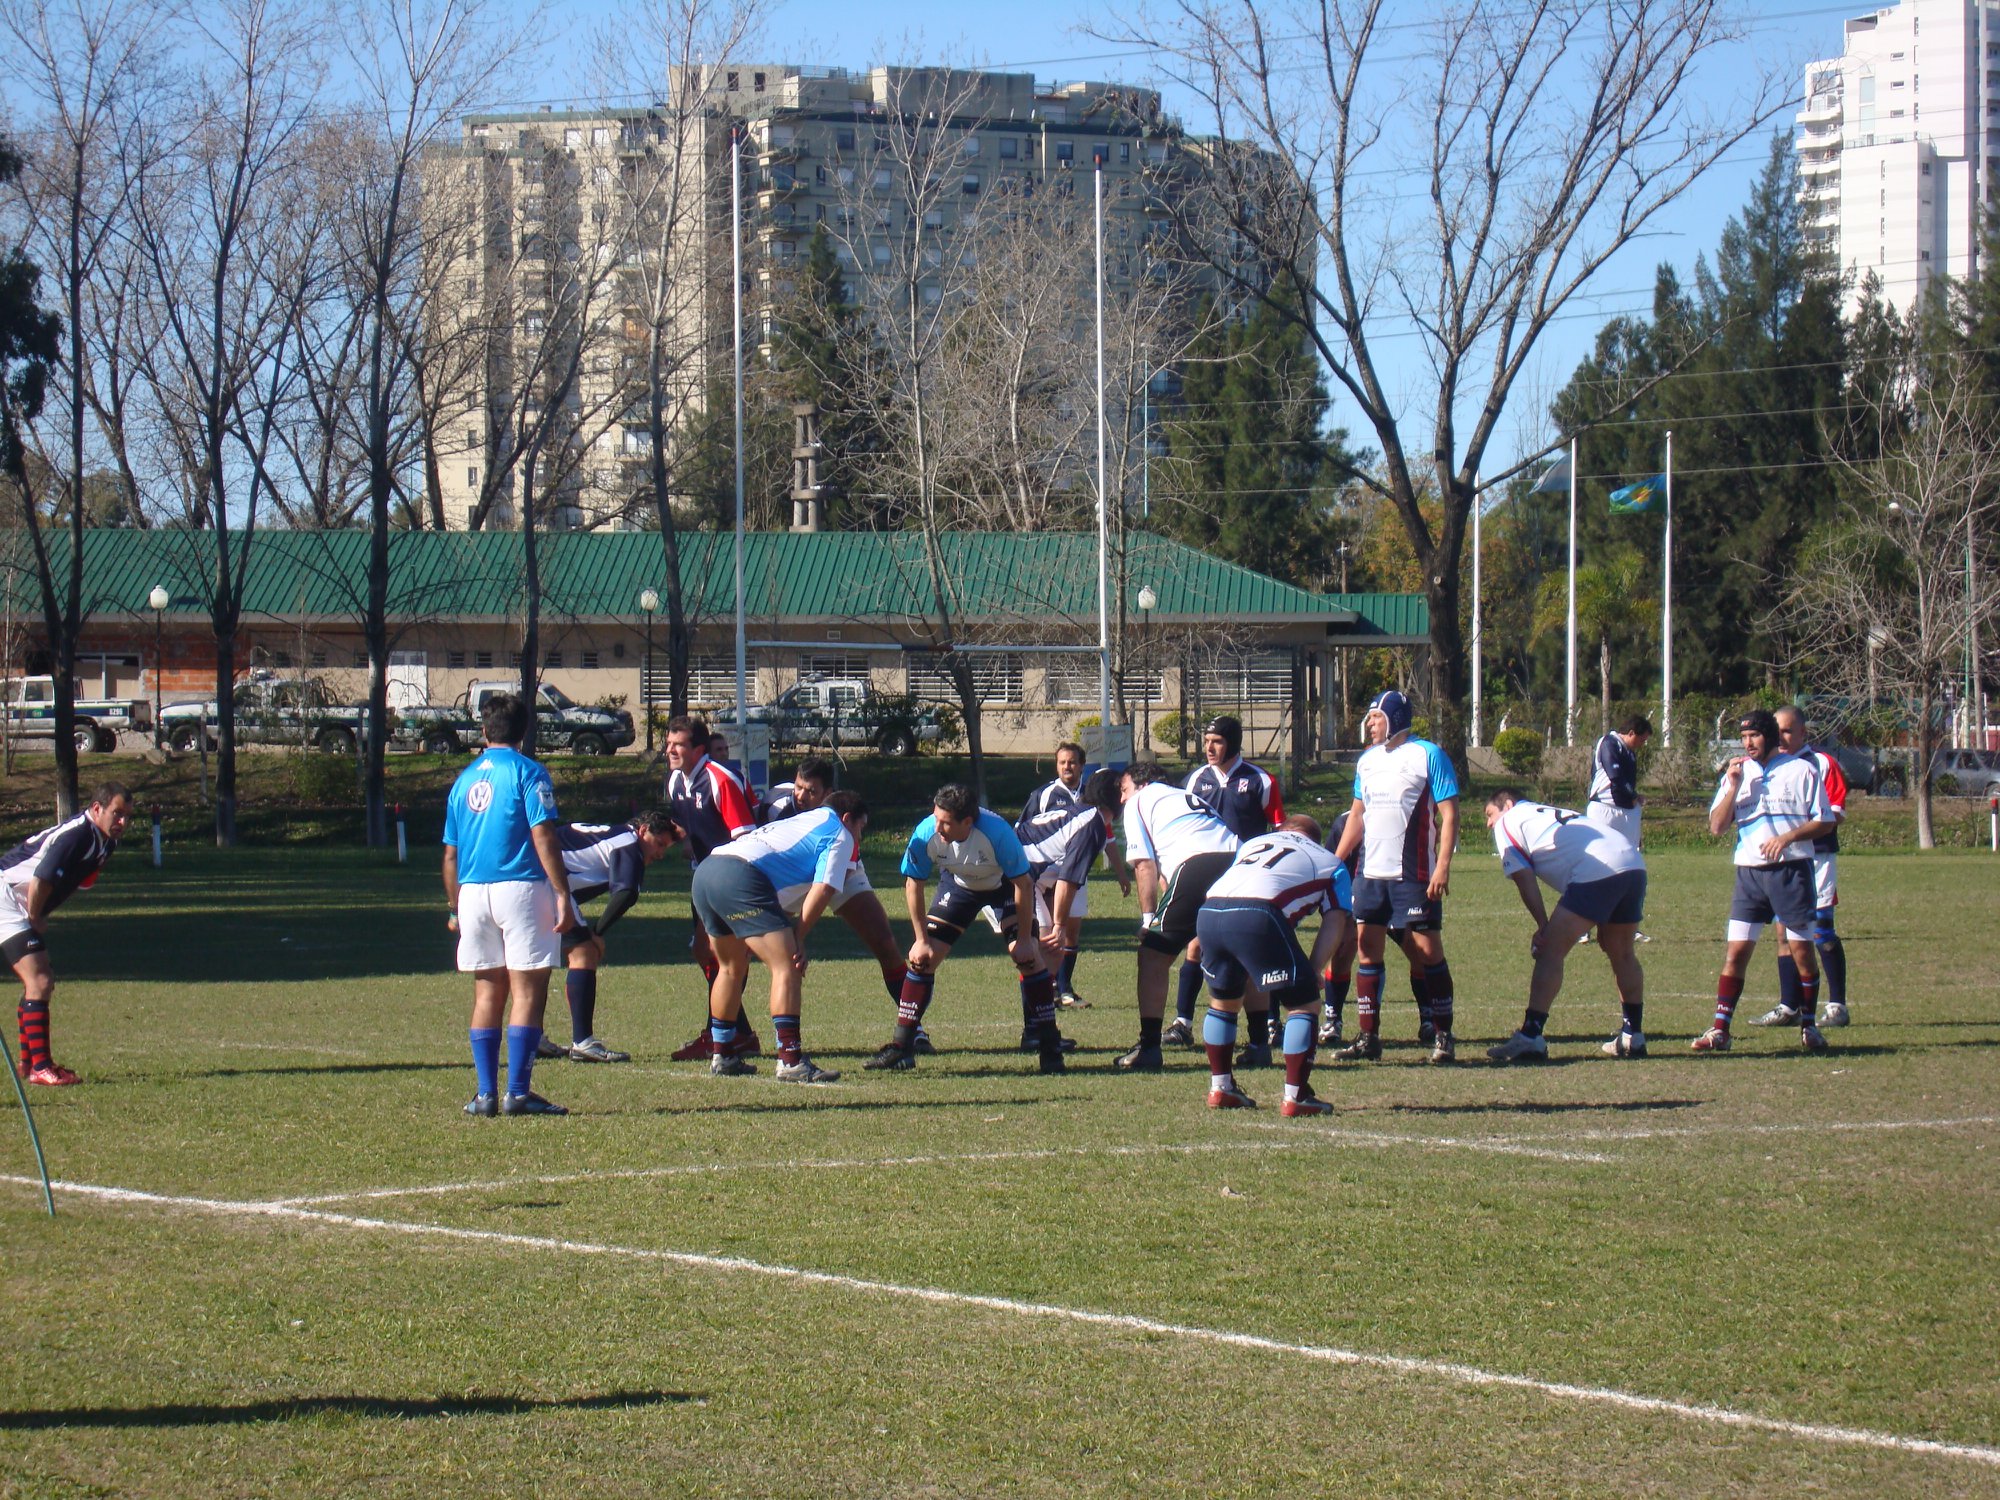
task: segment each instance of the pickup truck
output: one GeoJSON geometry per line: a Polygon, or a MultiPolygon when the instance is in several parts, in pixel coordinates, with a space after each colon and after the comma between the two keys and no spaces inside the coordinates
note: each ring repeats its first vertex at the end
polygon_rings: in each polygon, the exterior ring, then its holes
{"type": "MultiPolygon", "coordinates": [[[[108,752],[115,747],[117,733],[124,729],[147,730],[152,724],[151,706],[144,700],[87,699],[79,696],[74,705],[74,742],[79,753],[108,752]]],[[[4,711],[8,733],[16,737],[53,739],[55,731],[55,697],[52,677],[46,675],[9,679],[0,684],[0,711],[4,711]]]]}
{"type": "MultiPolygon", "coordinates": [[[[795,746],[872,746],[887,755],[914,755],[922,744],[935,744],[942,736],[941,722],[935,708],[909,699],[878,694],[866,680],[855,678],[820,678],[799,682],[768,705],[751,705],[746,713],[750,723],[768,725],[773,750],[795,746]]],[[[714,727],[726,730],[735,726],[733,706],[714,719],[714,727]]]]}
{"type": "MultiPolygon", "coordinates": [[[[541,751],[558,751],[587,756],[605,755],[634,742],[637,736],[631,712],[578,705],[553,684],[539,683],[537,691],[536,747],[541,751]]],[[[431,753],[446,754],[478,750],[484,743],[481,715],[487,701],[497,694],[519,692],[518,681],[474,681],[451,708],[407,708],[397,711],[391,743],[411,744],[431,753]]]]}
{"type": "MultiPolygon", "coordinates": [[[[240,745],[312,746],[329,753],[354,754],[366,715],[366,706],[335,704],[320,681],[313,678],[283,678],[260,670],[236,685],[233,694],[236,742],[240,745]]],[[[205,732],[208,749],[218,745],[218,705],[213,698],[205,702],[185,701],[164,705],[159,720],[169,747],[184,754],[199,747],[205,732]]]]}

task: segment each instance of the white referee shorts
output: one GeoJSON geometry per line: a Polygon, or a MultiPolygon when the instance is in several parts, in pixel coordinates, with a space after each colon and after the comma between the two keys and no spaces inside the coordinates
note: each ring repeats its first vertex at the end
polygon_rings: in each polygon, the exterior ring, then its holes
{"type": "Polygon", "coordinates": [[[1584,812],[1586,819],[1597,825],[1619,833],[1637,848],[1640,840],[1641,807],[1623,809],[1593,799],[1585,805],[1584,812]]]}
{"type": "Polygon", "coordinates": [[[1816,852],[1813,857],[1813,869],[1816,907],[1822,909],[1831,908],[1837,905],[1837,854],[1816,852]]]}
{"type": "Polygon", "coordinates": [[[559,906],[553,886],[544,880],[461,884],[458,905],[459,935],[456,967],[462,972],[501,969],[524,971],[557,968],[562,962],[560,935],[555,929],[559,906]]]}
{"type": "MultiPolygon", "coordinates": [[[[1045,933],[1054,931],[1052,907],[1057,881],[1053,874],[1045,874],[1035,885],[1035,917],[1039,929],[1045,933]]],[[[1076,886],[1068,914],[1074,918],[1082,918],[1088,914],[1088,882],[1076,886]]]]}

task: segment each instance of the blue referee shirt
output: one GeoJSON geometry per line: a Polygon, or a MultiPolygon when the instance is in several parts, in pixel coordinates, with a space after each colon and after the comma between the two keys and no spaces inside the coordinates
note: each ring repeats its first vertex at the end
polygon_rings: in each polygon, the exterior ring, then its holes
{"type": "Polygon", "coordinates": [[[541,765],[509,747],[488,747],[456,780],[449,796],[442,843],[458,849],[458,877],[461,883],[486,884],[516,881],[545,881],[547,877],[534,850],[529,830],[558,817],[551,777],[541,765]]]}

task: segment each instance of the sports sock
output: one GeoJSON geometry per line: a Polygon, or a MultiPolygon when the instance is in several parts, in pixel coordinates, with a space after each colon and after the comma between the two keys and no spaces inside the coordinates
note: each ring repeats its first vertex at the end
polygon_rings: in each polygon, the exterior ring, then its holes
{"type": "Polygon", "coordinates": [[[737,1024],[731,1020],[711,1016],[709,1022],[709,1033],[712,1050],[719,1053],[730,1047],[737,1035],[737,1024]]]}
{"type": "Polygon", "coordinates": [[[1637,1003],[1626,1003],[1621,1005],[1623,1020],[1622,1031],[1626,1033],[1643,1033],[1643,1002],[1637,1003]]]}
{"type": "Polygon", "coordinates": [[[1729,1030],[1735,1007],[1740,999],[1743,987],[1743,979],[1724,975],[1718,979],[1718,996],[1713,1026],[1725,1032],[1729,1030]]]}
{"type": "Polygon", "coordinates": [[[572,970],[566,971],[565,990],[572,1026],[572,1043],[578,1043],[594,1035],[594,1015],[597,974],[595,970],[572,970]]]}
{"type": "Polygon", "coordinates": [[[506,1047],[508,1056],[507,1091],[509,1095],[527,1095],[532,1089],[532,1071],[538,1046],[543,1035],[543,1028],[509,1025],[505,1032],[506,1047]]]}
{"type": "Polygon", "coordinates": [[[1139,1047],[1144,1048],[1160,1049],[1163,1027],[1163,1017],[1148,1018],[1141,1016],[1139,1023],[1139,1047]]]}
{"type": "Polygon", "coordinates": [[[1199,964],[1184,961],[1179,971],[1176,1001],[1176,1014],[1179,1019],[1191,1022],[1199,999],[1203,981],[1199,964]]]}
{"type": "Polygon", "coordinates": [[[893,1004],[900,1002],[901,990],[906,971],[900,960],[892,964],[883,964],[881,970],[882,978],[889,998],[893,1004]]]}
{"type": "Polygon", "coordinates": [[[797,1014],[772,1017],[772,1023],[779,1062],[789,1065],[797,1064],[802,1056],[800,1037],[800,1019],[797,1014]]]}
{"type": "Polygon", "coordinates": [[[1337,1021],[1342,1017],[1352,982],[1352,972],[1338,972],[1330,968],[1325,975],[1325,998],[1329,1017],[1337,1021]]]}
{"type": "Polygon", "coordinates": [[[498,1092],[498,1062],[501,1038],[500,1028],[470,1028],[468,1033],[477,1082],[477,1092],[482,1095],[493,1096],[498,1092]]]}
{"type": "Polygon", "coordinates": [[[1060,948],[1061,957],[1057,984],[1062,993],[1072,993],[1074,973],[1079,951],[1077,946],[1066,944],[1060,948]]]}
{"type": "Polygon", "coordinates": [[[1285,1075],[1284,1098],[1296,1102],[1304,1089],[1313,1065],[1313,1051],[1317,1029],[1314,1016],[1309,1012],[1300,1011],[1287,1015],[1282,1028],[1282,1037],[1285,1075]]]}
{"type": "Polygon", "coordinates": [[[913,1047],[922,1018],[934,996],[935,976],[906,970],[898,1000],[897,1017],[893,1039],[896,1045],[905,1049],[913,1047]]]}
{"type": "Polygon", "coordinates": [[[1020,983],[1023,1011],[1026,1022],[1037,1034],[1038,1050],[1043,1054],[1059,1053],[1061,1040],[1055,1017],[1055,984],[1045,968],[1039,968],[1032,973],[1022,976],[1020,983]]]}
{"type": "Polygon", "coordinates": [[[1795,960],[1790,952],[1781,948],[1777,958],[1780,1003],[1789,1010],[1797,1012],[1801,1009],[1800,976],[1795,960]]]}
{"type": "Polygon", "coordinates": [[[1454,1017],[1454,986],[1448,962],[1441,962],[1426,968],[1423,979],[1428,992],[1430,1020],[1438,1032],[1446,1034],[1452,1032],[1454,1017]]]}
{"type": "Polygon", "coordinates": [[[1233,1055],[1238,1029],[1238,1020],[1235,1014],[1219,1010],[1211,1006],[1203,1018],[1202,1036],[1211,1071],[1211,1090],[1220,1090],[1231,1086],[1233,1079],[1233,1055]]]}
{"type": "Polygon", "coordinates": [[[1798,1013],[1802,1024],[1812,1024],[1816,1021],[1818,999],[1821,986],[1821,980],[1819,975],[1808,976],[1802,973],[1799,976],[1799,1000],[1798,1013]]]}
{"type": "Polygon", "coordinates": [[[1524,1012],[1524,1020],[1520,1029],[1523,1035],[1533,1038],[1538,1038],[1542,1036],[1547,1017],[1547,1012],[1538,1013],[1531,1009],[1524,1012]]]}
{"type": "Polygon", "coordinates": [[[1844,945],[1838,933],[1832,930],[1830,919],[1821,927],[1825,934],[1824,940],[1817,942],[1823,979],[1823,994],[1830,1005],[1846,1005],[1846,975],[1844,945]]]}
{"type": "Polygon", "coordinates": [[[1379,1003],[1385,968],[1379,964],[1362,963],[1357,967],[1355,975],[1355,993],[1359,1031],[1364,1035],[1376,1035],[1379,1025],[1379,1003]]]}
{"type": "Polygon", "coordinates": [[[1410,983],[1413,999],[1421,1021],[1435,1024],[1433,1000],[1426,972],[1418,963],[1412,962],[1410,966],[1410,983]]]}
{"type": "Polygon", "coordinates": [[[29,1001],[24,998],[18,1005],[20,1052],[24,1067],[30,1072],[49,1065],[51,1061],[49,1015],[48,1001],[29,1001]]]}

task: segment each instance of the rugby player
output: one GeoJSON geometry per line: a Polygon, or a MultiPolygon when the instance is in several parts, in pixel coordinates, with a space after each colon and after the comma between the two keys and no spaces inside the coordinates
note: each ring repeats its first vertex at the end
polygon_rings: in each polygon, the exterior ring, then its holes
{"type": "Polygon", "coordinates": [[[1638,770],[1637,754],[1654,733],[1649,718],[1634,714],[1599,739],[1593,753],[1593,770],[1583,814],[1592,822],[1621,834],[1636,847],[1640,844],[1640,826],[1643,800],[1637,790],[1638,770]]]}
{"type": "Polygon", "coordinates": [[[749,958],[754,953],[771,972],[770,1012],[779,1061],[773,1075],[779,1082],[817,1084],[836,1082],[839,1072],[820,1068],[802,1049],[800,1019],[806,938],[836,897],[858,855],[858,841],[867,821],[867,809],[856,792],[832,793],[824,807],[799,814],[719,847],[695,873],[692,896],[697,917],[709,934],[720,967],[710,1016],[714,1042],[709,1069],[718,1077],[754,1073],[754,1066],[729,1045],[740,1016],[749,958]]]}
{"type": "MultiPolygon", "coordinates": [[[[1844,820],[1847,783],[1836,758],[1808,744],[1805,718],[1796,707],[1786,706],[1775,711],[1783,751],[1810,760],[1821,775],[1835,828],[1815,839],[1813,845],[1814,913],[1811,935],[1820,958],[1826,1000],[1817,1022],[1823,1028],[1849,1025],[1844,946],[1836,929],[1838,824],[1844,820]]],[[[1780,945],[1778,960],[1780,1004],[1752,1023],[1761,1026],[1799,1025],[1802,1019],[1798,969],[1787,947],[1780,945]]]]}
{"type": "MultiPolygon", "coordinates": [[[[755,828],[756,817],[744,780],[711,754],[713,738],[704,719],[683,714],[668,721],[665,744],[670,770],[667,785],[670,812],[675,824],[684,831],[691,866],[696,872],[711,852],[755,828]]],[[[711,993],[719,970],[706,933],[697,919],[690,944],[711,993]]],[[[701,1033],[671,1054],[674,1061],[685,1061],[710,1057],[713,1046],[713,1028],[705,1025],[701,1033]]],[[[758,1037],[746,1023],[729,1043],[743,1055],[754,1055],[761,1049],[758,1037]]]]}
{"type": "Polygon", "coordinates": [[[563,936],[567,1004],[571,1020],[572,1043],[567,1049],[551,1044],[545,1034],[538,1056],[563,1056],[581,1062],[615,1063],[630,1061],[630,1053],[610,1048],[594,1032],[598,971],[605,957],[605,934],[636,902],[643,886],[645,870],[682,839],[682,832],[663,811],[649,810],[622,824],[562,824],[556,829],[577,922],[563,936]],[[604,895],[606,904],[593,920],[584,918],[581,906],[604,895]]]}
{"type": "MultiPolygon", "coordinates": [[[[1322,975],[1325,983],[1325,1011],[1317,1041],[1320,1046],[1339,1046],[1343,1036],[1343,1013],[1350,988],[1358,945],[1356,928],[1351,919],[1343,924],[1340,938],[1322,975]]],[[[1428,1046],[1435,1042],[1421,953],[1408,929],[1392,925],[1387,935],[1402,950],[1408,962],[1411,993],[1418,1010],[1420,1044],[1428,1046]]],[[[1339,845],[1350,815],[1343,811],[1335,820],[1326,840],[1329,849],[1339,845]]],[[[1342,863],[1351,883],[1358,875],[1360,851],[1358,844],[1342,863]]]]}
{"type": "Polygon", "coordinates": [[[1553,1000],[1561,988],[1567,954],[1594,926],[1618,990],[1624,1017],[1620,1033],[1602,1046],[1604,1054],[1623,1059],[1646,1055],[1643,1027],[1643,973],[1632,948],[1643,910],[1647,875],[1638,847],[1618,832],[1580,813],[1527,801],[1517,790],[1496,791],[1484,807],[1504,874],[1513,880],[1536,929],[1529,945],[1534,962],[1524,1023],[1509,1039],[1487,1050],[1494,1061],[1545,1060],[1548,1055],[1544,1029],[1553,1000]],[[1538,880],[1559,894],[1553,917],[1546,911],[1538,880]]]}
{"type": "Polygon", "coordinates": [[[1198,963],[1197,915],[1211,885],[1231,866],[1241,842],[1207,801],[1170,783],[1156,762],[1134,762],[1119,780],[1124,832],[1140,904],[1137,995],[1140,1017],[1138,1043],[1114,1062],[1125,1071],[1159,1071],[1163,1066],[1162,1038],[1168,974],[1176,952],[1198,963]]]}
{"type": "MultiPolygon", "coordinates": [[[[1078,743],[1066,741],[1055,747],[1056,778],[1040,787],[1030,796],[1015,827],[1019,833],[1029,822],[1046,814],[1079,806],[1083,803],[1084,750],[1078,743]]],[[[1057,985],[1059,1006],[1066,1008],[1087,1008],[1088,1004],[1074,989],[1074,974],[1082,921],[1088,910],[1088,885],[1079,885],[1059,935],[1057,985]]],[[[1105,856],[1123,895],[1131,895],[1131,875],[1117,843],[1115,833],[1104,846],[1105,856]]]]}
{"type": "Polygon", "coordinates": [[[1284,819],[1279,829],[1244,842],[1231,865],[1211,884],[1197,916],[1202,969],[1212,997],[1202,1029],[1211,1072],[1208,1099],[1210,1109],[1257,1107],[1236,1082],[1232,1065],[1237,1015],[1247,986],[1254,980],[1285,1015],[1282,1041],[1285,1077],[1281,1114],[1288,1118],[1332,1113],[1333,1105],[1316,1097],[1309,1084],[1320,1005],[1317,976],[1329,961],[1350,918],[1348,869],[1322,845],[1320,827],[1311,817],[1298,813],[1284,819]],[[1323,917],[1310,959],[1300,948],[1295,930],[1305,916],[1316,913],[1323,917]]]}
{"type": "Polygon", "coordinates": [[[1343,861],[1361,849],[1360,876],[1353,891],[1353,916],[1359,927],[1356,990],[1359,1036],[1335,1055],[1344,1060],[1380,1058],[1379,1015],[1386,933],[1392,926],[1407,929],[1423,963],[1434,1035],[1431,1063],[1448,1064],[1456,1059],[1453,1035],[1454,987],[1441,940],[1442,911],[1457,834],[1459,786],[1449,759],[1437,745],[1412,735],[1411,706],[1403,693],[1389,689],[1372,701],[1363,724],[1371,746],[1357,761],[1354,799],[1335,856],[1343,861]]]}
{"type": "Polygon", "coordinates": [[[1820,975],[1810,934],[1814,918],[1813,852],[1815,840],[1836,828],[1823,781],[1813,761],[1781,749],[1778,721],[1768,709],[1747,712],[1739,725],[1744,755],[1730,759],[1710,808],[1710,833],[1720,837],[1734,827],[1736,880],[1713,1025],[1692,1043],[1696,1053],[1721,1053],[1731,1046],[1730,1024],[1762,925],[1778,920],[1799,975],[1798,1020],[1803,1048],[1816,1053],[1828,1045],[1814,1022],[1820,975]]]}
{"type": "MultiPolygon", "coordinates": [[[[1034,892],[1034,912],[1038,932],[1044,936],[1044,965],[1053,957],[1064,967],[1074,963],[1077,914],[1086,897],[1088,875],[1098,853],[1111,850],[1112,821],[1119,799],[1117,773],[1100,768],[1081,800],[1062,803],[1036,815],[1025,814],[1015,829],[1027,859],[1034,892]]],[[[1037,1050],[1038,1036],[1034,1030],[1023,1027],[1022,1051],[1037,1050]]],[[[1084,1004],[1072,995],[1069,1002],[1084,1004]]]]}
{"type": "Polygon", "coordinates": [[[95,790],[85,811],[28,837],[0,859],[0,952],[24,986],[18,1007],[19,1051],[18,1075],[30,1084],[67,1087],[81,1081],[73,1071],[52,1062],[49,1006],[55,981],[45,941],[48,916],[78,890],[93,886],[133,813],[131,794],[118,782],[105,782],[95,790]]]}
{"type": "MultiPolygon", "coordinates": [[[[1268,772],[1244,760],[1240,754],[1243,732],[1239,718],[1220,714],[1203,726],[1204,765],[1196,769],[1184,783],[1186,789],[1210,804],[1239,840],[1248,840],[1279,826],[1285,816],[1279,784],[1268,772]]],[[[1204,976],[1198,962],[1184,962],[1178,978],[1175,1020],[1163,1032],[1163,1043],[1194,1046],[1193,1017],[1204,976]]],[[[1271,1061],[1271,1012],[1253,979],[1248,993],[1249,1037],[1239,1066],[1267,1066],[1271,1061]]]]}
{"type": "Polygon", "coordinates": [[[477,1081],[476,1095],[464,1108],[471,1115],[562,1115],[568,1112],[532,1091],[532,1070],[542,1033],[550,970],[561,961],[561,937],[576,921],[557,834],[558,817],[553,786],[546,769],[514,748],[527,731],[529,707],[516,695],[498,693],[481,712],[486,748],[456,780],[449,794],[443,838],[443,882],[450,912],[448,926],[458,934],[457,968],[475,976],[469,1038],[477,1081]],[[503,1015],[508,1061],[506,1094],[499,1094],[497,1073],[503,1015]]]}
{"type": "Polygon", "coordinates": [[[913,935],[898,1001],[894,1035],[864,1066],[877,1070],[905,1070],[915,1066],[917,1033],[934,993],[937,972],[976,915],[991,910],[1019,973],[1024,1028],[1034,1032],[1041,1073],[1063,1073],[1065,1042],[1056,1026],[1054,982],[1047,970],[1034,919],[1034,892],[1028,862],[1014,829],[1000,816],[980,806],[969,787],[949,782],[934,794],[932,812],[912,832],[901,865],[913,935]],[[934,872],[938,875],[937,898],[925,907],[926,883],[934,872]]]}

